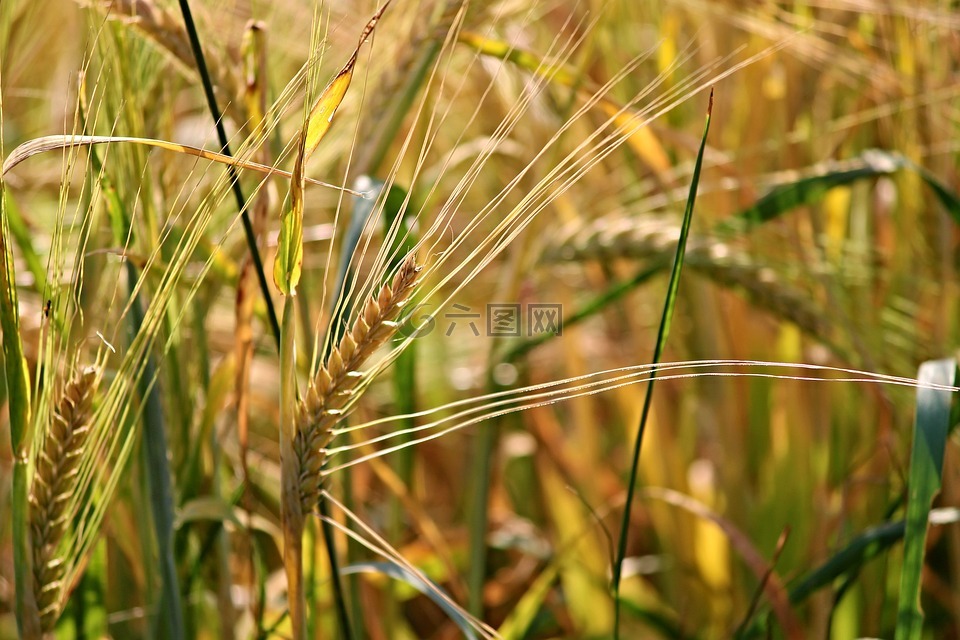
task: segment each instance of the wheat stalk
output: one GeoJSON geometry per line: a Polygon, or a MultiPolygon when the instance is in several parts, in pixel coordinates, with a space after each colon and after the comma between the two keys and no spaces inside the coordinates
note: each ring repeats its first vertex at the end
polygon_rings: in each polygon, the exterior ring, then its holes
{"type": "Polygon", "coordinates": [[[376,296],[370,298],[350,329],[332,351],[310,385],[305,398],[298,405],[297,431],[295,449],[300,468],[301,501],[304,513],[311,511],[319,498],[321,486],[321,471],[326,458],[325,450],[333,436],[332,428],[342,417],[363,375],[359,370],[367,359],[396,332],[398,325],[396,319],[415,288],[421,268],[411,253],[404,261],[390,283],[384,285],[376,296]]]}
{"type": "Polygon", "coordinates": [[[63,589],[63,560],[56,554],[68,521],[67,506],[73,495],[74,482],[78,473],[78,465],[89,432],[93,401],[98,381],[98,369],[92,366],[86,368],[67,384],[53,413],[49,428],[38,451],[29,499],[30,503],[30,523],[33,551],[34,590],[44,632],[51,630],[58,617],[63,589]]]}

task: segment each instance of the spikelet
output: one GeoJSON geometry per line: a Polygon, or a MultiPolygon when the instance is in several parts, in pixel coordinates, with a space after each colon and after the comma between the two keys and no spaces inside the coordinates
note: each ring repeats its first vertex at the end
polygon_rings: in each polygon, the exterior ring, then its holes
{"type": "MultiPolygon", "coordinates": [[[[546,245],[542,254],[542,260],[549,262],[594,260],[602,260],[618,258],[651,259],[674,253],[680,237],[680,226],[678,222],[659,216],[604,217],[588,225],[577,224],[568,226],[546,245]]],[[[704,251],[711,244],[703,235],[691,234],[687,242],[686,255],[688,260],[704,251]]]]}
{"type": "Polygon", "coordinates": [[[384,285],[376,296],[369,299],[350,330],[346,333],[321,367],[298,407],[297,432],[295,447],[300,467],[300,481],[303,513],[312,511],[319,497],[322,467],[325,461],[325,450],[333,436],[332,429],[342,416],[362,376],[359,370],[367,359],[396,332],[398,325],[395,320],[412,293],[421,268],[410,254],[390,283],[384,285]]]}
{"type": "Polygon", "coordinates": [[[60,613],[63,570],[63,559],[57,556],[58,546],[63,538],[68,519],[67,506],[72,496],[78,465],[90,428],[93,400],[99,379],[97,367],[87,367],[66,385],[52,414],[49,430],[45,433],[42,445],[38,450],[29,499],[33,557],[34,590],[43,630],[48,631],[52,629],[60,613]]]}
{"type": "MultiPolygon", "coordinates": [[[[807,292],[787,282],[772,268],[756,261],[744,252],[720,239],[701,234],[688,237],[684,265],[723,286],[740,289],[754,305],[796,325],[813,337],[829,340],[834,329],[829,320],[830,314],[818,306],[807,292]]],[[[628,258],[669,264],[673,259],[680,236],[680,226],[659,216],[635,218],[601,219],[586,227],[569,228],[543,249],[542,260],[556,262],[628,258]]]]}

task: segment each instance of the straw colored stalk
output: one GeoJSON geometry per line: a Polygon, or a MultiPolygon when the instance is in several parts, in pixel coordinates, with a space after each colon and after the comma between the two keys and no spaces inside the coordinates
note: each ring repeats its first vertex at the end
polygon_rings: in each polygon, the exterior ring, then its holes
{"type": "Polygon", "coordinates": [[[90,429],[93,400],[98,382],[98,369],[88,366],[66,385],[54,410],[49,428],[38,451],[29,499],[33,557],[34,590],[44,632],[50,631],[58,618],[62,601],[64,563],[58,552],[69,518],[68,505],[73,496],[74,482],[79,470],[79,463],[90,429]]]}
{"type": "MultiPolygon", "coordinates": [[[[250,486],[248,468],[249,406],[250,402],[249,379],[254,350],[253,319],[258,290],[254,260],[248,253],[243,260],[238,279],[235,309],[235,337],[234,351],[237,363],[235,386],[238,436],[242,471],[246,487],[250,486]]],[[[247,26],[244,37],[245,90],[244,97],[250,118],[247,124],[251,135],[257,135],[265,125],[267,77],[266,50],[266,28],[263,23],[251,21],[247,26]]],[[[254,195],[252,223],[253,233],[262,252],[264,231],[271,207],[271,202],[275,200],[273,183],[268,182],[254,195]]],[[[265,164],[271,164],[269,145],[262,145],[254,154],[256,161],[265,164]]]]}
{"type": "Polygon", "coordinates": [[[321,472],[326,456],[325,450],[333,436],[332,428],[342,417],[362,377],[359,369],[374,352],[395,334],[398,326],[396,319],[413,292],[421,268],[411,254],[405,260],[391,282],[383,286],[377,295],[370,298],[349,331],[343,337],[320,368],[298,408],[298,419],[295,446],[300,466],[300,479],[302,506],[305,513],[312,511],[319,499],[322,479],[321,472]]]}

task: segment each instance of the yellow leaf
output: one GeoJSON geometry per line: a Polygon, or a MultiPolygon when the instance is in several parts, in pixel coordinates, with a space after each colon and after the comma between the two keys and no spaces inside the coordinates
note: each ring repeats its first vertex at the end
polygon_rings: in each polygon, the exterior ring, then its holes
{"type": "Polygon", "coordinates": [[[336,111],[345,96],[351,81],[359,50],[372,33],[378,21],[389,4],[388,0],[369,21],[361,35],[356,49],[351,57],[338,74],[326,87],[311,110],[305,126],[303,153],[303,161],[304,165],[316,148],[323,137],[329,129],[336,111]]]}
{"type": "Polygon", "coordinates": [[[349,63],[326,88],[312,109],[307,120],[305,141],[304,160],[308,159],[330,127],[336,111],[342,101],[351,82],[356,55],[354,54],[349,63]]]}
{"type": "Polygon", "coordinates": [[[274,264],[274,282],[284,296],[294,296],[300,278],[303,252],[302,243],[304,172],[307,161],[331,126],[333,118],[349,87],[360,48],[372,33],[377,23],[389,4],[388,0],[368,22],[360,37],[357,47],[337,76],[327,85],[312,108],[300,133],[297,153],[292,174],[290,194],[291,208],[282,215],[277,253],[274,264]]]}

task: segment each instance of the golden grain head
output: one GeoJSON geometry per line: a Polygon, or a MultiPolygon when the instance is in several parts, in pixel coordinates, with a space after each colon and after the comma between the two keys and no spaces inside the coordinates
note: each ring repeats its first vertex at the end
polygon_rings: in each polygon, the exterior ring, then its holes
{"type": "Polygon", "coordinates": [[[79,462],[89,433],[94,397],[99,379],[99,370],[95,367],[86,367],[63,388],[38,452],[29,494],[35,596],[44,630],[50,630],[58,617],[62,589],[63,561],[58,555],[58,548],[63,538],[69,516],[68,504],[74,497],[74,481],[79,471],[79,462]]]}
{"type": "Polygon", "coordinates": [[[343,337],[320,368],[298,408],[298,424],[295,446],[300,468],[302,506],[305,512],[312,510],[318,498],[321,484],[321,471],[326,458],[326,449],[333,437],[333,427],[342,417],[363,375],[360,369],[366,360],[396,332],[398,325],[395,321],[414,290],[421,268],[411,253],[405,260],[389,284],[383,285],[377,294],[369,299],[349,331],[343,337]]]}

